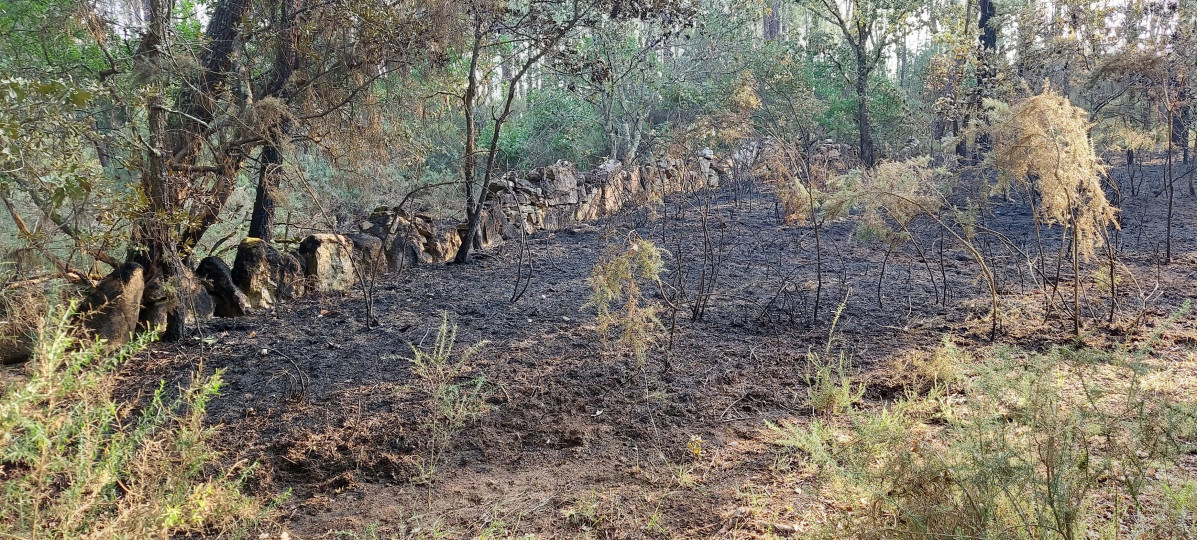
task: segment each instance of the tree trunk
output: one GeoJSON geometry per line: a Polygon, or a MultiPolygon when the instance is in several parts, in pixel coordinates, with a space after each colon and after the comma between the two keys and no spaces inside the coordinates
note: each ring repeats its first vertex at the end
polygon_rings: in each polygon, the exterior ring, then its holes
{"type": "Polygon", "coordinates": [[[996,7],[993,0],[980,0],[979,14],[980,46],[983,51],[993,51],[996,49],[997,36],[997,29],[992,25],[992,20],[996,15],[996,7]]]}
{"type": "MultiPolygon", "coordinates": [[[[995,62],[997,35],[997,29],[993,23],[993,19],[996,15],[996,7],[992,0],[980,0],[979,11],[979,26],[980,34],[979,41],[978,62],[972,109],[977,112],[977,121],[987,123],[988,116],[985,112],[984,98],[993,95],[989,86],[996,73],[995,62]]],[[[980,156],[991,149],[992,145],[988,131],[984,129],[977,135],[977,144],[969,163],[976,164],[981,160],[980,156]]]]}
{"type": "Polygon", "coordinates": [[[857,46],[857,75],[855,83],[855,90],[858,102],[857,107],[857,120],[859,131],[860,159],[865,166],[871,168],[875,165],[876,159],[873,138],[871,132],[871,120],[868,103],[868,82],[869,70],[862,49],[857,46]]]}
{"type": "MultiPolygon", "coordinates": [[[[178,201],[167,168],[167,110],[165,102],[165,86],[160,82],[152,82],[148,90],[147,109],[147,139],[146,166],[140,178],[140,185],[148,205],[134,223],[128,259],[142,266],[146,283],[156,283],[168,292],[165,282],[179,275],[180,262],[172,224],[178,201]]],[[[165,61],[164,53],[168,48],[168,26],[172,4],[171,0],[150,0],[147,6],[149,17],[147,32],[138,53],[148,65],[159,65],[165,61]]],[[[167,312],[167,324],[161,339],[173,341],[183,338],[185,318],[177,299],[155,299],[143,300],[142,315],[153,306],[146,302],[162,302],[175,308],[167,312]]]]}
{"type": "Polygon", "coordinates": [[[261,155],[261,165],[254,204],[248,233],[248,237],[257,238],[267,242],[273,241],[273,228],[278,189],[282,175],[282,161],[280,153],[275,145],[270,144],[263,147],[261,155]]]}
{"type": "Polygon", "coordinates": [[[780,36],[781,18],[780,14],[781,2],[778,0],[769,0],[767,10],[762,21],[763,38],[768,41],[774,41],[780,36]]]}
{"type": "Polygon", "coordinates": [[[1188,137],[1191,109],[1188,102],[1189,96],[1188,88],[1182,82],[1178,81],[1174,85],[1177,89],[1177,101],[1178,105],[1176,113],[1172,118],[1171,125],[1171,139],[1175,141],[1182,151],[1182,164],[1188,164],[1190,158],[1189,153],[1188,137]]]}
{"type": "MultiPolygon", "coordinates": [[[[282,156],[279,150],[280,138],[285,137],[290,131],[290,122],[284,120],[275,130],[271,129],[266,130],[273,134],[272,140],[264,146],[260,157],[261,165],[248,236],[269,242],[273,240],[273,227],[278,191],[283,175],[282,156]]],[[[288,98],[287,84],[296,66],[297,59],[296,44],[298,37],[298,27],[295,20],[295,15],[299,7],[298,0],[287,0],[280,3],[278,16],[280,35],[273,73],[266,87],[260,94],[265,97],[277,97],[288,98]]]]}
{"type": "MultiPolygon", "coordinates": [[[[482,22],[480,18],[475,21],[474,35],[466,90],[463,96],[463,111],[465,123],[465,137],[463,161],[463,176],[466,204],[467,234],[454,257],[454,263],[463,263],[467,261],[472,239],[471,229],[476,227],[477,216],[478,212],[473,189],[476,176],[477,156],[477,138],[474,113],[474,109],[477,93],[478,78],[476,73],[481,52],[483,39],[482,22]]],[[[512,81],[508,86],[510,92],[518,81],[512,81]]]]}

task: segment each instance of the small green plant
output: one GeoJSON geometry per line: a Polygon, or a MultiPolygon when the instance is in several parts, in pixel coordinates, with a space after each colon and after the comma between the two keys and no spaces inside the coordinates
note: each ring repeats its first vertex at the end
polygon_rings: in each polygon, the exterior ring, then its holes
{"type": "MultiPolygon", "coordinates": [[[[1184,486],[1171,487],[1159,477],[1185,450],[1196,426],[1191,405],[1180,405],[1146,386],[1145,346],[1108,351],[1063,346],[1040,354],[1008,348],[994,350],[984,361],[956,368],[970,377],[962,377],[950,393],[942,383],[924,391],[911,386],[904,397],[876,408],[846,409],[844,415],[809,422],[771,425],[777,445],[792,452],[822,480],[821,490],[845,510],[816,519],[826,536],[834,538],[918,538],[951,537],[1010,539],[1082,538],[1117,528],[1129,518],[1153,525],[1139,537],[1191,537],[1192,495],[1184,486]],[[1098,508],[1094,501],[1112,501],[1113,507],[1098,508]]],[[[944,351],[943,361],[960,361],[965,355],[944,351]]]]}
{"type": "Polygon", "coordinates": [[[841,352],[833,361],[812,351],[807,352],[807,367],[805,377],[806,387],[806,403],[815,413],[833,415],[844,412],[860,401],[865,387],[854,383],[848,373],[851,367],[846,355],[841,352]]]}
{"type": "Polygon", "coordinates": [[[435,479],[453,437],[469,422],[477,419],[487,411],[486,400],[489,396],[487,379],[483,376],[471,377],[466,376],[470,369],[469,361],[488,343],[484,341],[467,348],[455,357],[454,352],[458,327],[450,322],[447,315],[443,315],[433,346],[428,352],[412,345],[411,372],[417,381],[416,388],[425,395],[426,415],[421,424],[426,438],[427,452],[413,463],[418,471],[412,480],[416,483],[430,483],[435,479]]]}
{"type": "Polygon", "coordinates": [[[806,371],[804,376],[806,385],[806,404],[816,413],[832,415],[842,413],[859,402],[864,392],[864,386],[855,384],[850,377],[851,363],[845,353],[841,351],[833,361],[831,358],[836,327],[846,306],[847,296],[844,301],[840,303],[831,322],[826,345],[822,354],[809,350],[806,357],[806,371]]]}
{"type": "Polygon", "coordinates": [[[262,514],[262,505],[240,492],[240,486],[250,468],[214,473],[217,455],[207,443],[214,430],[204,422],[207,405],[220,389],[220,371],[209,377],[197,375],[174,398],[163,384],[137,414],[113,397],[118,367],[156,337],[148,333],[110,355],[100,343],[81,343],[72,337],[71,309],[54,308],[39,336],[34,356],[26,366],[26,375],[4,386],[0,398],[0,538],[137,538],[230,532],[256,521],[262,514]]]}

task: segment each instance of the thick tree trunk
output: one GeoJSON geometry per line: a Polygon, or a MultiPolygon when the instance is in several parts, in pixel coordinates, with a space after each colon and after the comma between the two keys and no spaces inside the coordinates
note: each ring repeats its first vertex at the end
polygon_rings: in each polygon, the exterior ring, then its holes
{"type": "MultiPolygon", "coordinates": [[[[173,228],[172,221],[180,202],[167,167],[167,110],[165,102],[166,87],[158,81],[150,85],[147,102],[147,139],[146,166],[140,178],[140,185],[147,202],[145,209],[134,223],[128,259],[144,267],[145,282],[156,284],[146,288],[169,292],[166,283],[179,276],[181,263],[173,228]]],[[[148,28],[138,55],[150,66],[159,65],[165,61],[164,53],[168,48],[168,26],[172,4],[171,0],[150,0],[147,5],[149,17],[148,28]]],[[[185,317],[177,298],[142,298],[142,315],[156,307],[159,302],[168,307],[166,325],[162,339],[172,341],[183,338],[185,317]]]]}
{"type": "Polygon", "coordinates": [[[273,231],[274,217],[277,199],[277,193],[282,175],[282,161],[280,151],[273,145],[268,145],[263,148],[261,156],[261,165],[254,204],[248,233],[248,237],[257,238],[268,242],[273,241],[273,231]]]}
{"type": "MultiPolygon", "coordinates": [[[[275,139],[268,142],[262,150],[258,182],[248,235],[268,242],[273,240],[274,215],[277,202],[277,194],[283,175],[282,156],[278,148],[282,141],[276,139],[286,136],[290,130],[290,123],[284,120],[273,133],[275,139]]],[[[278,16],[280,32],[279,41],[273,73],[266,87],[260,94],[267,97],[278,96],[286,99],[290,96],[286,88],[297,63],[296,46],[298,27],[294,18],[298,7],[298,0],[287,0],[280,3],[278,16]]]]}
{"type": "Polygon", "coordinates": [[[174,117],[176,125],[172,126],[173,139],[171,145],[174,159],[186,164],[191,164],[199,149],[196,135],[204,132],[216,111],[216,92],[226,83],[232,60],[232,54],[241,30],[241,22],[250,6],[250,0],[220,0],[215,7],[205,33],[207,42],[200,59],[202,67],[197,84],[184,85],[175,110],[183,110],[185,114],[174,117]]]}

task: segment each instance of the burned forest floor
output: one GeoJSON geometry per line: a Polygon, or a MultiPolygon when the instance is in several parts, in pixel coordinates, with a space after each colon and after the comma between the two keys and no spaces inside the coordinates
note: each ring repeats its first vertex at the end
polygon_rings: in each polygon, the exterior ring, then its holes
{"type": "Polygon", "coordinates": [[[248,470],[246,490],[275,504],[273,516],[260,532],[271,538],[369,538],[448,537],[749,538],[809,534],[813,519],[851,510],[819,488],[819,472],[797,465],[805,457],[778,444],[778,426],[807,424],[825,416],[811,408],[812,352],[849,377],[862,396],[859,409],[876,409],[924,386],[907,367],[950,343],[978,358],[999,346],[1039,353],[1078,342],[1105,351],[1145,340],[1162,328],[1149,358],[1167,369],[1171,393],[1191,397],[1197,389],[1197,325],[1188,313],[1163,326],[1197,291],[1197,199],[1176,183],[1171,263],[1165,263],[1167,199],[1159,166],[1148,166],[1136,197],[1123,188],[1113,320],[1104,253],[1081,264],[1083,333],[1076,339],[1071,327],[1072,269],[1062,250],[1060,227],[1036,229],[1024,198],[990,199],[978,214],[975,244],[993,270],[1001,307],[1000,329],[991,342],[989,292],[973,257],[932,219],[915,219],[900,242],[861,238],[851,217],[821,226],[785,222],[771,186],[756,182],[674,197],[611,217],[488,249],[469,264],[412,267],[378,278],[371,291],[307,296],[251,317],[213,320],[187,342],[157,345],[122,367],[121,394],[130,400],[189,381],[195,371],[222,371],[222,393],[208,407],[221,462],[233,470],[248,470]],[[646,301],[660,306],[653,342],[641,358],[598,333],[588,277],[602,257],[622,251],[637,236],[666,250],[660,288],[644,286],[646,301]],[[453,364],[433,375],[413,363],[414,350],[430,351],[443,318],[457,327],[453,364]]]}

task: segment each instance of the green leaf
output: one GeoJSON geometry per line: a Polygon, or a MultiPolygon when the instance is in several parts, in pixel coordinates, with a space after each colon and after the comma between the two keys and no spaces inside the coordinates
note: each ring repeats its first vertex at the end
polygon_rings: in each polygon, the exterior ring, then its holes
{"type": "Polygon", "coordinates": [[[89,102],[92,97],[92,93],[79,89],[73,89],[68,96],[68,100],[77,107],[84,107],[89,102]]]}

